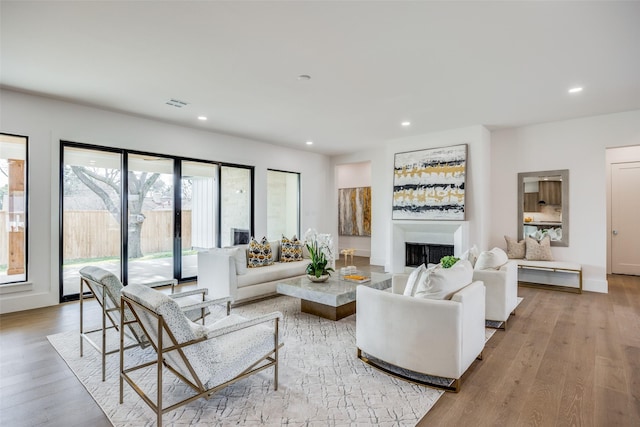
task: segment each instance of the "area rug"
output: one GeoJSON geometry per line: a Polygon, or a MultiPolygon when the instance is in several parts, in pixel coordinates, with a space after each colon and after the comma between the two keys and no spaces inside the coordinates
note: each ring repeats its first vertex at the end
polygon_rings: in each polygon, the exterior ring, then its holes
{"type": "MultiPolygon", "coordinates": [[[[385,374],[365,364],[356,357],[355,336],[355,315],[336,322],[301,313],[298,299],[282,296],[233,309],[234,313],[249,317],[280,310],[284,315],[281,330],[285,344],[280,352],[279,387],[277,391],[273,390],[273,372],[271,368],[227,387],[208,400],[200,399],[164,415],[163,422],[165,426],[239,426],[346,426],[357,425],[414,426],[429,410],[444,392],[438,390],[413,384],[385,374]]],[[[101,382],[100,355],[93,349],[86,345],[84,358],[79,357],[79,333],[75,331],[48,336],[49,340],[115,426],[155,426],[155,414],[126,383],[123,405],[118,402],[118,387],[119,357],[115,354],[107,357],[107,381],[101,382]]],[[[163,394],[178,393],[181,386],[177,380],[163,394]]],[[[494,333],[494,329],[487,329],[486,340],[494,333]]],[[[152,350],[135,349],[140,353],[152,350]]]]}

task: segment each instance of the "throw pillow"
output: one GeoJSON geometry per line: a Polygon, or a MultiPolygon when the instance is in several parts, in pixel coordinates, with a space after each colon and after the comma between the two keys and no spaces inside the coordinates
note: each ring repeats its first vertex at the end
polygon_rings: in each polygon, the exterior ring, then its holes
{"type": "Polygon", "coordinates": [[[525,258],[526,248],[525,240],[518,241],[515,239],[505,235],[504,237],[506,241],[507,247],[507,255],[509,259],[521,259],[525,258]]]}
{"type": "Polygon", "coordinates": [[[301,261],[303,258],[303,249],[302,241],[301,243],[295,234],[290,240],[283,235],[281,242],[281,253],[280,262],[290,262],[301,261]]]}
{"type": "Polygon", "coordinates": [[[243,247],[233,246],[235,247],[213,248],[209,249],[210,252],[219,252],[227,254],[232,258],[233,258],[236,269],[236,274],[243,275],[247,273],[247,264],[246,251],[243,247]]]}
{"type": "Polygon", "coordinates": [[[434,299],[449,299],[458,291],[468,285],[472,282],[473,270],[471,263],[467,260],[460,260],[450,268],[445,269],[440,266],[435,267],[429,272],[426,280],[420,283],[415,293],[415,297],[434,299]]]}
{"type": "Polygon", "coordinates": [[[460,259],[469,261],[471,263],[472,267],[476,265],[475,264],[479,255],[479,251],[476,245],[473,245],[471,248],[465,251],[460,255],[460,259]]]}
{"type": "Polygon", "coordinates": [[[271,249],[271,263],[279,262],[280,260],[280,253],[281,241],[279,240],[271,240],[273,241],[269,241],[269,242],[271,249]]]}
{"type": "Polygon", "coordinates": [[[252,237],[249,244],[248,253],[248,268],[256,268],[271,265],[273,264],[271,246],[266,237],[261,238],[263,239],[259,243],[256,239],[252,237]]]}
{"type": "Polygon", "coordinates": [[[550,239],[548,235],[546,235],[539,241],[531,237],[527,237],[525,241],[526,243],[526,251],[525,258],[526,260],[547,261],[553,261],[553,257],[551,252],[550,243],[550,239]]]}
{"type": "Polygon", "coordinates": [[[495,247],[489,251],[484,251],[480,253],[474,267],[474,270],[499,269],[500,267],[508,262],[508,257],[506,253],[500,248],[495,247]]]}
{"type": "Polygon", "coordinates": [[[403,295],[408,296],[413,296],[415,292],[417,286],[420,281],[422,275],[427,271],[425,265],[423,264],[413,270],[409,276],[404,290],[403,295]]]}

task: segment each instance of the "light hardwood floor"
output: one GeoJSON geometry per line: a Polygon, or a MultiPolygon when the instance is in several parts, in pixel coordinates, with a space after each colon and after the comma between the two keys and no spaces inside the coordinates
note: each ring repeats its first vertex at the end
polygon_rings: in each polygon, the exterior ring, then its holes
{"type": "MultiPolygon", "coordinates": [[[[524,298],[506,331],[497,331],[485,348],[483,360],[475,362],[464,377],[460,393],[446,393],[418,425],[423,426],[640,426],[640,277],[609,276],[609,294],[584,293],[580,295],[568,293],[521,287],[518,294],[524,298]]],[[[46,335],[78,328],[78,302],[73,302],[52,307],[0,315],[0,426],[110,426],[107,418],[48,342],[46,335]]]]}

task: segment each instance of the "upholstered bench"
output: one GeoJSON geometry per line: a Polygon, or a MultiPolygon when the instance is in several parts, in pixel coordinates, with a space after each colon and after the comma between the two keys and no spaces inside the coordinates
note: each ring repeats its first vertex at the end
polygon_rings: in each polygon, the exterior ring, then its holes
{"type": "Polygon", "coordinates": [[[578,263],[562,261],[535,261],[531,260],[517,259],[518,269],[518,280],[523,286],[531,285],[543,287],[551,289],[571,292],[582,293],[582,266],[578,263]]]}

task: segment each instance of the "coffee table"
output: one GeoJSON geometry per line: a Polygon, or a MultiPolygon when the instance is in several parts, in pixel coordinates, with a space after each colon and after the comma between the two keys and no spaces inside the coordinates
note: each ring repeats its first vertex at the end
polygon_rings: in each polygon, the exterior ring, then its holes
{"type": "Polygon", "coordinates": [[[379,273],[370,273],[371,280],[361,284],[343,280],[336,274],[330,277],[326,282],[320,283],[312,282],[304,276],[281,281],[277,285],[277,293],[294,297],[301,299],[301,312],[312,314],[335,321],[356,313],[356,287],[361,286],[366,286],[377,289],[383,290],[391,287],[391,274],[379,273]]]}

